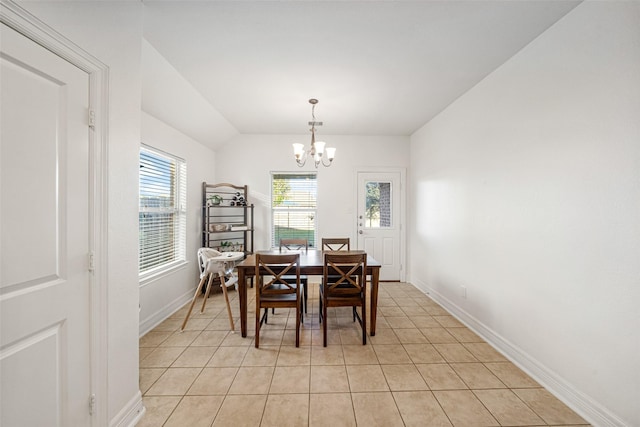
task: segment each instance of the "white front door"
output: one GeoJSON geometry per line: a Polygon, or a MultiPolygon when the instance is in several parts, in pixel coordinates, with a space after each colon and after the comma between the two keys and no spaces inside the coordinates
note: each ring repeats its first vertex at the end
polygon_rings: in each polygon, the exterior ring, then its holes
{"type": "Polygon", "coordinates": [[[358,172],[358,222],[357,233],[358,249],[363,249],[382,265],[380,272],[380,280],[391,281],[401,280],[401,191],[401,172],[358,172]]]}
{"type": "Polygon", "coordinates": [[[0,393],[1,397],[0,424],[5,427],[22,426],[91,426],[89,411],[91,369],[90,362],[90,337],[89,208],[89,129],[88,125],[89,87],[88,74],[2,23],[0,69],[1,80],[0,191],[1,272],[0,277],[0,393]]]}

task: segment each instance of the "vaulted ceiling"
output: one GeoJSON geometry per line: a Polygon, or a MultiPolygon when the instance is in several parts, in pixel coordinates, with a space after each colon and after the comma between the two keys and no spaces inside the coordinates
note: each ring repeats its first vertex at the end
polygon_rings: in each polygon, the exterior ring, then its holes
{"type": "Polygon", "coordinates": [[[236,133],[259,134],[307,134],[311,111],[308,99],[317,97],[316,118],[323,121],[322,134],[393,135],[410,135],[560,19],[580,2],[571,0],[493,1],[167,1],[144,0],[145,10],[144,36],[146,40],[143,71],[143,109],[201,142],[214,148],[236,133]]]}

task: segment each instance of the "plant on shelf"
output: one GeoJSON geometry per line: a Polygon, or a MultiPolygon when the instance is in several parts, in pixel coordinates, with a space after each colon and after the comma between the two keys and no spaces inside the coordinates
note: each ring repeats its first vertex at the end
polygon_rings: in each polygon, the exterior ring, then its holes
{"type": "Polygon", "coordinates": [[[211,206],[217,206],[221,204],[223,200],[223,198],[221,195],[215,194],[213,195],[211,195],[208,199],[208,204],[211,206]]]}

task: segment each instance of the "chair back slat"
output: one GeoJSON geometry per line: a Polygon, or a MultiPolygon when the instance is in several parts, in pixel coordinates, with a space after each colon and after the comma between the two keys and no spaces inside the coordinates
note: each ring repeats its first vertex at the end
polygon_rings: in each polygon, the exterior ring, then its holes
{"type": "Polygon", "coordinates": [[[350,251],[350,238],[322,238],[322,251],[339,251],[343,250],[350,251]]]}
{"type": "Polygon", "coordinates": [[[264,293],[280,294],[287,293],[298,293],[300,286],[300,254],[256,254],[255,275],[261,280],[258,280],[259,292],[264,293]],[[292,275],[296,277],[296,281],[292,283],[291,278],[292,275]],[[289,277],[284,278],[285,275],[289,277]],[[270,279],[264,280],[266,278],[270,279]]]}
{"type": "Polygon", "coordinates": [[[305,252],[308,252],[308,239],[297,239],[289,238],[287,239],[280,239],[280,244],[279,248],[282,253],[283,248],[289,250],[301,250],[304,248],[305,252]]]}
{"type": "Polygon", "coordinates": [[[325,288],[329,293],[344,294],[359,294],[366,285],[366,253],[361,253],[357,254],[333,252],[324,252],[323,273],[325,288]]]}

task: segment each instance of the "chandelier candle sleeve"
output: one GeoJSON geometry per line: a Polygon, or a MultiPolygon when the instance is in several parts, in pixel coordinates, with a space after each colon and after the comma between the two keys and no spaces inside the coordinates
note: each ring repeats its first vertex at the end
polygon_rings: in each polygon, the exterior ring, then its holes
{"type": "Polygon", "coordinates": [[[294,155],[295,159],[299,167],[303,167],[305,165],[307,157],[312,157],[316,168],[321,164],[326,167],[330,167],[335,156],[336,149],[332,147],[325,147],[326,143],[322,141],[315,141],[315,130],[316,126],[322,126],[323,122],[315,120],[315,106],[319,101],[316,99],[310,99],[309,102],[312,106],[312,121],[309,122],[310,128],[312,135],[310,148],[307,151],[302,143],[293,143],[294,155]],[[328,159],[328,163],[326,163],[324,159],[328,159]]]}

